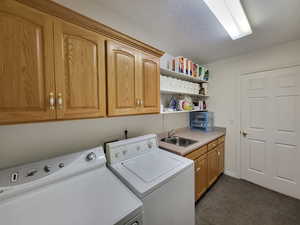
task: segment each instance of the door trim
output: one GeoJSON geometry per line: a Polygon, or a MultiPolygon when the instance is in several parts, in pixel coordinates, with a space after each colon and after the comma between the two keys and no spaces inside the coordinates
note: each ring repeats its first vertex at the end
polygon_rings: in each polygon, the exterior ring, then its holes
{"type": "MultiPolygon", "coordinates": [[[[300,62],[293,62],[289,64],[284,64],[276,66],[271,66],[248,72],[243,72],[236,76],[239,79],[235,81],[237,86],[236,91],[236,98],[237,106],[236,108],[237,114],[236,113],[237,118],[237,124],[235,132],[234,131],[236,137],[239,137],[236,142],[236,155],[237,153],[235,160],[237,160],[237,170],[239,171],[235,171],[227,170],[225,167],[225,174],[228,174],[230,177],[233,173],[233,177],[240,178],[238,179],[243,179],[242,174],[242,148],[241,143],[242,145],[241,138],[242,138],[240,133],[241,129],[241,103],[242,99],[240,94],[241,92],[241,87],[242,77],[247,75],[265,72],[270,72],[276,70],[286,69],[300,66],[300,62]]],[[[230,157],[226,157],[227,159],[230,157]]]]}
{"type": "MultiPolygon", "coordinates": [[[[238,114],[239,118],[236,133],[240,137],[236,140],[239,142],[237,145],[239,156],[238,158],[239,160],[240,178],[246,180],[246,174],[244,174],[243,163],[245,151],[243,151],[243,145],[242,136],[240,132],[242,128],[242,108],[243,104],[242,84],[244,78],[248,75],[249,77],[261,74],[264,74],[265,77],[269,77],[270,80],[274,74],[274,78],[280,76],[281,71],[284,72],[290,73],[290,71],[297,71],[296,76],[300,76],[299,73],[300,65],[294,65],[290,66],[286,66],[270,70],[265,70],[260,72],[246,73],[239,75],[239,81],[237,85],[237,89],[240,94],[238,94],[239,98],[238,104],[238,114]]],[[[294,190],[294,189],[287,186],[283,188],[280,185],[282,184],[275,185],[274,180],[274,166],[270,167],[269,175],[271,179],[269,184],[265,186],[262,184],[257,184],[259,185],[284,194],[292,197],[300,199],[300,192],[294,190]]],[[[279,97],[274,94],[277,86],[273,86],[274,84],[272,81],[271,97],[279,97]]],[[[295,178],[295,182],[299,185],[300,179],[299,173],[295,178]]],[[[297,145],[299,149],[300,146],[300,140],[297,140],[297,145]]],[[[271,153],[270,157],[274,157],[274,152],[269,152],[271,153]]],[[[296,128],[299,132],[299,123],[296,128]]],[[[299,91],[297,92],[299,97],[299,91]]],[[[300,154],[299,152],[297,158],[300,154]]],[[[272,133],[269,134],[272,135],[272,133]]],[[[270,127],[273,128],[275,127],[270,127]]]]}

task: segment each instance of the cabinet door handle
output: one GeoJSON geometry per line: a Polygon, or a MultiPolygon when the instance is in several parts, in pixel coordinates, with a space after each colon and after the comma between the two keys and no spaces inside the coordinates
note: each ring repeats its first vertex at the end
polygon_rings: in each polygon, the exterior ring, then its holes
{"type": "Polygon", "coordinates": [[[136,102],[137,100],[137,106],[141,106],[143,102],[141,99],[137,99],[136,102]]]}
{"type": "Polygon", "coordinates": [[[201,168],[199,166],[196,170],[196,172],[199,172],[201,168]]]}
{"type": "Polygon", "coordinates": [[[143,105],[143,100],[140,100],[140,105],[143,105]]]}
{"type": "Polygon", "coordinates": [[[54,93],[52,92],[50,92],[49,96],[49,100],[50,110],[54,110],[55,108],[55,102],[54,93]]]}
{"type": "Polygon", "coordinates": [[[57,100],[58,108],[61,109],[63,108],[63,100],[62,93],[58,93],[57,100]]]}
{"type": "Polygon", "coordinates": [[[218,156],[220,156],[220,152],[218,152],[218,156]]]}

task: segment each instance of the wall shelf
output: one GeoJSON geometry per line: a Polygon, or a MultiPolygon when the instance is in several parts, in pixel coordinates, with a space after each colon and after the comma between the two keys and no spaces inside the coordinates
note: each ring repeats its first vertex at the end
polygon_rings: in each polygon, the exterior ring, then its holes
{"type": "Polygon", "coordinates": [[[208,111],[198,110],[185,110],[181,111],[169,111],[159,113],[161,114],[167,114],[182,113],[197,112],[206,112],[208,111]]]}
{"type": "Polygon", "coordinates": [[[188,81],[195,83],[208,83],[208,81],[202,80],[199,79],[183,73],[180,73],[172,71],[169,70],[164,68],[160,68],[160,71],[161,75],[167,76],[183,80],[188,81]]]}
{"type": "Polygon", "coordinates": [[[201,97],[208,97],[210,96],[200,94],[196,94],[184,92],[178,91],[164,90],[160,90],[161,94],[172,94],[183,95],[187,95],[201,97]]]}

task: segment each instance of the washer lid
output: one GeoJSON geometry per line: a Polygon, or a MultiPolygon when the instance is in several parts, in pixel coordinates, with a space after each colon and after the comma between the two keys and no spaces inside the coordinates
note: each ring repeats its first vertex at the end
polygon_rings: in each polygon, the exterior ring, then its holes
{"type": "Polygon", "coordinates": [[[110,167],[117,176],[125,183],[142,199],[156,189],[160,187],[171,179],[179,173],[184,170],[188,167],[193,166],[193,161],[188,159],[163,150],[158,149],[157,151],[150,152],[128,160],[118,163],[113,164],[109,164],[110,167]]]}
{"type": "Polygon", "coordinates": [[[152,153],[142,155],[132,160],[128,160],[128,161],[122,163],[126,169],[127,168],[130,171],[136,175],[145,182],[150,182],[154,180],[172,170],[181,164],[181,163],[178,159],[167,157],[169,156],[164,155],[156,154],[156,152],[150,152],[152,153]]]}

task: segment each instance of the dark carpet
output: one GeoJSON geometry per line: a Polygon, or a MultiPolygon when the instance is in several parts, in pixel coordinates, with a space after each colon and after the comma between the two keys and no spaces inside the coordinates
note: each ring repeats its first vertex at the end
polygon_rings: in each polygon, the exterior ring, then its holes
{"type": "Polygon", "coordinates": [[[196,204],[196,225],[300,225],[300,201],[266,189],[243,180],[236,179],[223,175],[219,179],[215,184],[196,204]]]}

